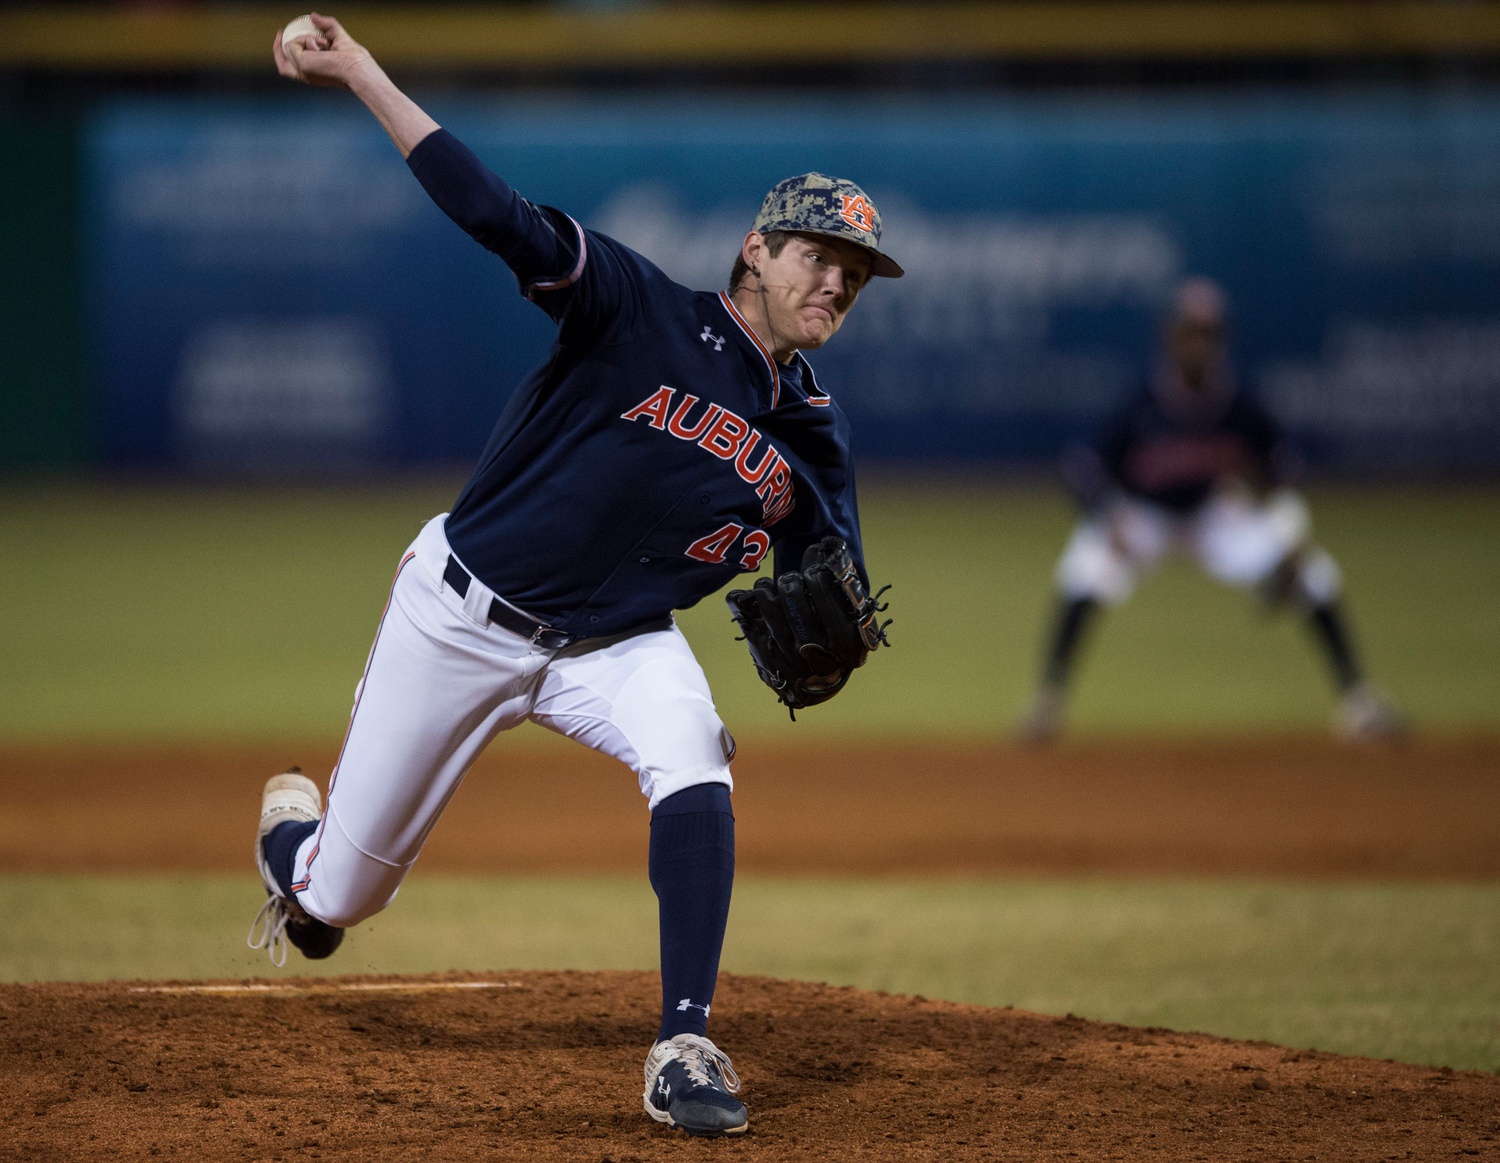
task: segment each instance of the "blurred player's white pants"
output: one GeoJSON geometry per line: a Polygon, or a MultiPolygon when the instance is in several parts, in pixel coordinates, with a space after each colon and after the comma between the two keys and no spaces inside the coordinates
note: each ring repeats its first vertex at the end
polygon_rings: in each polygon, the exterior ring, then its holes
{"type": "Polygon", "coordinates": [[[1297,579],[1308,599],[1326,603],[1339,595],[1340,581],[1337,565],[1324,551],[1306,548],[1311,526],[1305,501],[1291,490],[1280,490],[1265,502],[1236,493],[1216,495],[1190,514],[1180,515],[1150,503],[1130,498],[1118,499],[1078,523],[1056,568],[1056,583],[1067,598],[1091,598],[1114,605],[1130,597],[1140,574],[1157,564],[1169,551],[1192,554],[1208,574],[1229,585],[1252,586],[1265,581],[1293,554],[1303,550],[1297,579]]]}
{"type": "Polygon", "coordinates": [[[496,734],[531,720],[621,761],[634,770],[651,807],[678,791],[705,782],[732,784],[729,767],[733,744],[715,710],[704,674],[677,627],[546,651],[485,619],[491,594],[475,579],[465,600],[442,581],[450,549],[443,532],[445,514],[429,522],[403,557],[356,697],[347,737],[333,774],[322,827],[300,847],[294,872],[298,901],[310,914],[334,926],[352,926],[388,905],[441,813],[476,757],[496,734]]]}

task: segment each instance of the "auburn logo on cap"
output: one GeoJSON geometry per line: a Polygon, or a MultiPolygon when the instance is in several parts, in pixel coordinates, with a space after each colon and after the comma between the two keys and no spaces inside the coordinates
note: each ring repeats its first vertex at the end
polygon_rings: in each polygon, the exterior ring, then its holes
{"type": "Polygon", "coordinates": [[[848,224],[864,232],[874,233],[874,208],[863,195],[845,195],[839,195],[842,205],[840,216],[848,224]]]}

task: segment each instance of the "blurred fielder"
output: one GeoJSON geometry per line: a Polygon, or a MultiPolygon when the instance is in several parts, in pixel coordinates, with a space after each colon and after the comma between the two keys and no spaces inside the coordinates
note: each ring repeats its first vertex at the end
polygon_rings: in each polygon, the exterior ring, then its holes
{"type": "Polygon", "coordinates": [[[1064,475],[1085,509],[1057,565],[1058,606],[1040,685],[1019,732],[1033,742],[1051,740],[1063,727],[1068,686],[1083,635],[1102,605],[1116,605],[1129,598],[1140,575],[1172,551],[1191,555],[1209,575],[1229,585],[1257,588],[1270,606],[1293,605],[1301,612],[1329,664],[1339,695],[1333,728],[1342,737],[1360,740],[1387,738],[1402,732],[1403,720],[1365,678],[1340,601],[1342,576],[1332,556],[1312,541],[1307,505],[1288,485],[1294,460],[1274,419],[1240,387],[1226,357],[1226,301],[1220,288],[1208,279],[1194,278],[1182,283],[1165,333],[1165,349],[1144,386],[1107,424],[1094,446],[1070,449],[1064,458],[1064,475]]]}
{"type": "Polygon", "coordinates": [[[792,710],[831,698],[883,637],[866,584],[847,421],[800,354],[831,339],[871,276],[899,277],[902,268],[881,252],[878,211],[854,183],[810,172],[778,183],[766,197],[721,293],[681,287],[641,255],[556,210],[526,201],[401,92],[335,20],[313,15],[311,29],[273,42],[279,71],[295,80],[350,89],[379,120],[434,203],[514,272],[523,294],[559,326],[548,359],[514,391],[453,511],[430,520],[401,559],[322,810],[317,786],[295,770],[272,778],[265,787],[254,853],[268,896],[250,939],[284,960],[286,941],[313,959],[331,955],[345,930],[388,906],[472,761],[497,734],[530,720],[623,762],[635,772],[651,812],[648,873],[659,902],[662,996],[661,1025],[645,1061],[644,1109],[655,1120],[700,1135],[740,1134],[749,1124],[730,1059],[706,1037],[734,875],[733,742],[717,714],[703,673],[672,617],[776,553],[778,577],[729,596],[761,676],[792,710]]]}

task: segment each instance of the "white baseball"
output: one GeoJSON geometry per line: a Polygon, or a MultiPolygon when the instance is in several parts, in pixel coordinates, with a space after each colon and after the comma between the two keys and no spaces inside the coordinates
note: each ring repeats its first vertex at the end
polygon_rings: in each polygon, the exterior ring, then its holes
{"type": "Polygon", "coordinates": [[[308,36],[319,37],[323,34],[312,21],[309,15],[303,15],[293,20],[283,29],[281,41],[284,49],[297,37],[308,36]]]}

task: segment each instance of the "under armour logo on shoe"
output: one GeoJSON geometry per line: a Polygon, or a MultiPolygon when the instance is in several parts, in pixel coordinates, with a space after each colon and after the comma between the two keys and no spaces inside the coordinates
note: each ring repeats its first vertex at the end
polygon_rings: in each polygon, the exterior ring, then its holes
{"type": "Polygon", "coordinates": [[[685,1012],[691,1008],[696,1008],[702,1010],[706,1018],[710,1012],[710,1006],[692,1003],[690,998],[682,998],[676,1008],[678,1012],[685,1012]]]}
{"type": "Polygon", "coordinates": [[[671,1087],[664,1076],[659,1076],[657,1090],[665,1100],[670,1096],[671,1087]]]}
{"type": "Polygon", "coordinates": [[[712,334],[711,327],[706,325],[700,337],[701,341],[706,343],[713,342],[715,351],[722,351],[725,338],[712,334]]]}

